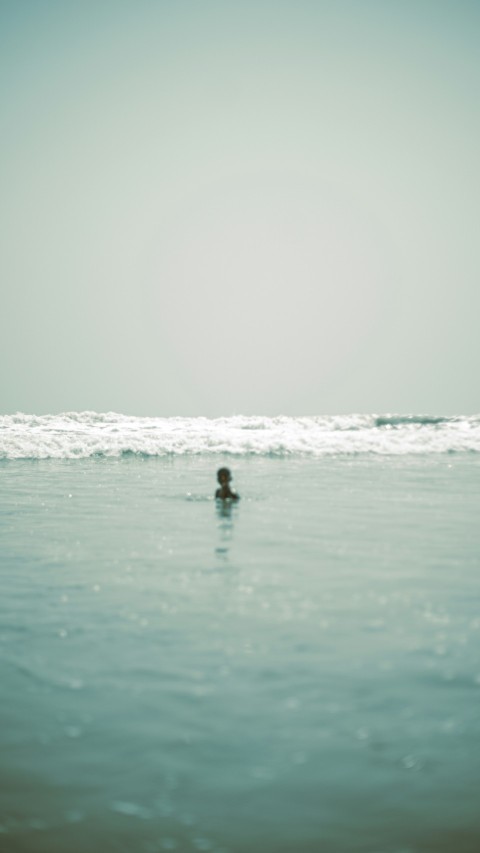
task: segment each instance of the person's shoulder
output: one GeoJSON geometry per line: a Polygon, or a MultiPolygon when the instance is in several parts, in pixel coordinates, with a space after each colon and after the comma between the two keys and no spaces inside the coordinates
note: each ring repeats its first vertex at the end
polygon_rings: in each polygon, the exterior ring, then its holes
{"type": "Polygon", "coordinates": [[[226,501],[238,501],[240,497],[237,493],[229,489],[225,492],[223,488],[218,488],[215,493],[215,499],[226,501]]]}

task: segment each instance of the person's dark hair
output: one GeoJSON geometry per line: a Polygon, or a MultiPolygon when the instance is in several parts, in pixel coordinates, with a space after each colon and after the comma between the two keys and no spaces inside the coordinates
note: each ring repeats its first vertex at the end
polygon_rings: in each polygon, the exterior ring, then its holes
{"type": "Polygon", "coordinates": [[[221,476],[225,475],[229,478],[231,478],[231,473],[229,469],[225,467],[223,467],[217,470],[217,479],[220,480],[221,476]]]}

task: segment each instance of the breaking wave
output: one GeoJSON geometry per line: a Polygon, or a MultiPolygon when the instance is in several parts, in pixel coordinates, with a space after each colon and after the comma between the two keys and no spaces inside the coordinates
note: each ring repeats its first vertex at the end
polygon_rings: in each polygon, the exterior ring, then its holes
{"type": "Polygon", "coordinates": [[[0,459],[84,458],[97,456],[114,457],[125,455],[163,456],[213,454],[284,456],[297,454],[315,456],[359,454],[377,454],[390,455],[457,452],[480,452],[480,416],[441,417],[417,415],[360,415],[293,417],[236,416],[219,418],[193,417],[136,417],[110,413],[81,412],[39,416],[19,414],[0,417],[0,459]]]}

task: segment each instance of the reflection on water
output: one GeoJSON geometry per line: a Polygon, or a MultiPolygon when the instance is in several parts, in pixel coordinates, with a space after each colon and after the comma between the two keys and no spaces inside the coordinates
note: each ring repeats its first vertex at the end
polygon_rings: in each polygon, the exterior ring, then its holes
{"type": "Polygon", "coordinates": [[[232,516],[232,510],[233,506],[237,506],[232,501],[226,500],[225,501],[219,500],[215,501],[217,511],[217,515],[221,518],[226,518],[230,519],[232,516]]]}
{"type": "Polygon", "coordinates": [[[234,508],[237,504],[227,500],[215,500],[218,521],[218,529],[219,543],[215,549],[215,553],[222,559],[227,560],[233,536],[234,522],[235,512],[234,508]]]}

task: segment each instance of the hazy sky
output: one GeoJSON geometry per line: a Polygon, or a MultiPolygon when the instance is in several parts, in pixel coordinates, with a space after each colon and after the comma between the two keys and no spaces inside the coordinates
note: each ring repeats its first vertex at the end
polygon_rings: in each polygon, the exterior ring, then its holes
{"type": "Polygon", "coordinates": [[[0,411],[43,413],[87,409],[138,414],[310,414],[358,412],[472,413],[479,411],[480,323],[480,2],[470,0],[127,0],[0,0],[0,277],[0,411]]]}

